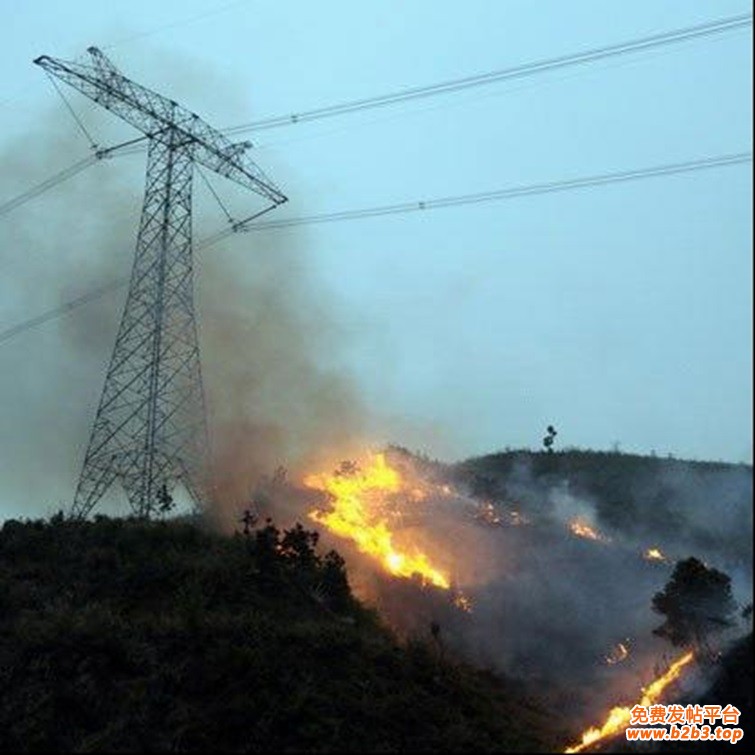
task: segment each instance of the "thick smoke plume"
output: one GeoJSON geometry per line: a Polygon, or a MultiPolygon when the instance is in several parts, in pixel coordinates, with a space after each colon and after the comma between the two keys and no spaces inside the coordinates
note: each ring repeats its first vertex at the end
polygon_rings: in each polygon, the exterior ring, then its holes
{"type": "MultiPolygon", "coordinates": [[[[344,337],[328,294],[317,284],[305,248],[294,233],[277,236],[250,234],[195,252],[199,331],[217,484],[212,515],[227,530],[246,504],[257,478],[283,464],[290,467],[353,443],[364,424],[364,410],[343,362],[344,337]]],[[[1,344],[3,413],[0,435],[3,464],[0,515],[40,516],[70,505],[125,300],[125,286],[103,297],[1,344]]],[[[112,280],[127,278],[132,264],[142,199],[145,154],[102,161],[1,218],[0,326],[7,327],[59,306],[112,280]]],[[[87,154],[87,146],[78,134],[41,129],[8,146],[1,155],[0,201],[8,200],[87,154]]],[[[217,230],[223,219],[198,180],[195,185],[195,239],[217,230]]],[[[125,497],[116,484],[97,510],[106,513],[127,513],[125,497]]],[[[130,137],[101,124],[99,134],[106,145],[130,137]]]]}
{"type": "MultiPolygon", "coordinates": [[[[108,351],[114,340],[124,292],[120,290],[71,313],[0,343],[2,412],[0,431],[3,469],[0,514],[38,516],[69,505],[73,487],[107,365],[108,351]]],[[[114,171],[109,164],[98,164],[0,218],[0,322],[3,329],[58,306],[111,280],[127,275],[132,258],[140,198],[128,181],[133,167],[127,162],[114,171]]],[[[62,136],[43,128],[9,145],[1,153],[0,201],[8,200],[88,154],[86,146],[76,134],[62,136]]]]}
{"type": "Polygon", "coordinates": [[[337,323],[324,290],[313,286],[305,250],[292,249],[292,238],[281,241],[255,233],[236,241],[233,249],[206,256],[199,283],[203,326],[204,365],[208,389],[216,479],[215,513],[227,526],[249,502],[258,480],[282,465],[295,474],[313,464],[331,462],[354,447],[365,427],[366,411],[346,368],[338,364],[346,337],[337,323]]]}

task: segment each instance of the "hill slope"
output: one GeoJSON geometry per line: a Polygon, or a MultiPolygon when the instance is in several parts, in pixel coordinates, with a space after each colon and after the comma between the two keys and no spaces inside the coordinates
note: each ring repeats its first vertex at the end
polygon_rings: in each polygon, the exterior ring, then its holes
{"type": "Polygon", "coordinates": [[[544,715],[509,683],[450,659],[431,638],[402,645],[349,592],[342,561],[335,555],[317,556],[312,535],[299,528],[282,534],[270,526],[249,537],[222,538],[189,523],[98,519],[91,523],[69,522],[55,516],[50,522],[6,522],[0,532],[0,750],[195,750],[204,748],[240,751],[544,750],[558,745],[544,715]]]}
{"type": "Polygon", "coordinates": [[[448,467],[446,473],[457,482],[465,484],[472,494],[493,500],[522,496],[534,497],[533,506],[545,499],[544,492],[567,483],[570,492],[591,502],[601,523],[628,536],[653,538],[659,535],[691,552],[696,548],[721,557],[719,562],[728,567],[745,566],[749,573],[752,556],[753,498],[752,465],[694,461],[619,453],[578,450],[566,450],[553,453],[522,451],[510,451],[473,458],[448,467]]]}

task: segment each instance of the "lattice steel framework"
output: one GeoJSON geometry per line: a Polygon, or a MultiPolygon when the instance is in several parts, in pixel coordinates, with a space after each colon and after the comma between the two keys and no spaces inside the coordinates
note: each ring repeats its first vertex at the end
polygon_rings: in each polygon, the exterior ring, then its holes
{"type": "Polygon", "coordinates": [[[258,194],[267,204],[247,221],[286,201],[285,197],[244,153],[249,143],[234,144],[192,112],[124,77],[97,48],[89,48],[90,64],[66,62],[41,55],[34,62],[144,132],[148,141],[146,189],[128,295],[77,487],[71,515],[85,518],[116,479],[120,480],[135,514],[148,517],[164,494],[181,482],[199,507],[205,502],[208,476],[208,441],[193,291],[192,232],[192,177],[196,162],[258,194]]]}

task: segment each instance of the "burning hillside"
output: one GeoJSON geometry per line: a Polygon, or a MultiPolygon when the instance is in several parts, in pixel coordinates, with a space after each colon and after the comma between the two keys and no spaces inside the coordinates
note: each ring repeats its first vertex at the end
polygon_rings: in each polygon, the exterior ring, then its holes
{"type": "MultiPolygon", "coordinates": [[[[646,678],[665,648],[651,632],[658,622],[650,608],[651,597],[664,585],[672,566],[664,539],[681,551],[671,529],[655,528],[652,539],[620,527],[600,513],[600,508],[565,477],[541,481],[520,471],[498,480],[492,477],[466,479],[448,467],[417,458],[402,450],[390,449],[384,452],[359,455],[329,471],[312,471],[303,476],[307,517],[320,526],[329,543],[344,553],[359,596],[376,606],[393,627],[406,634],[425,634],[442,626],[444,640],[468,657],[520,677],[537,695],[547,688],[549,699],[570,717],[587,718],[632,694],[638,676],[646,678]]],[[[643,690],[641,700],[659,701],[692,661],[684,654],[643,690]]],[[[627,709],[615,706],[605,723],[586,731],[575,752],[621,732],[627,709]]]]}
{"type": "Polygon", "coordinates": [[[611,542],[610,538],[601,533],[593,526],[588,522],[581,518],[576,518],[569,522],[569,529],[572,534],[578,537],[599,542],[607,543],[611,542]]]}
{"type": "Polygon", "coordinates": [[[411,507],[425,498],[425,490],[417,487],[407,489],[399,473],[387,464],[384,453],[369,458],[364,466],[345,463],[332,474],[310,475],[304,479],[305,486],[328,493],[329,511],[311,511],[310,517],[338,536],[353,540],[360,552],[374,558],[390,574],[402,578],[418,577],[422,583],[445,589],[450,587],[449,575],[433,565],[425,552],[409,540],[399,545],[396,531],[392,531],[389,519],[400,521],[406,508],[411,516],[411,507]],[[396,508],[397,499],[404,504],[404,508],[396,508]]]}
{"type": "MultiPolygon", "coordinates": [[[[598,727],[591,727],[584,732],[580,743],[566,749],[565,752],[570,753],[580,752],[593,745],[603,740],[609,739],[623,733],[630,723],[633,705],[627,706],[619,706],[612,708],[602,725],[598,727]]],[[[670,686],[679,679],[685,668],[694,660],[693,652],[687,652],[671,664],[668,670],[643,689],[639,701],[634,704],[644,707],[648,707],[662,700],[664,694],[670,686]]]]}
{"type": "Polygon", "coordinates": [[[369,454],[362,463],[345,461],[332,473],[309,474],[304,480],[305,487],[325,494],[323,507],[310,510],[309,517],[334,535],[352,542],[358,550],[388,576],[415,581],[421,587],[450,591],[451,604],[465,613],[471,613],[473,604],[471,599],[457,588],[451,569],[455,554],[443,544],[427,535],[427,523],[438,500],[453,497],[455,493],[449,485],[431,483],[405,467],[401,470],[387,461],[385,453],[369,454]]]}
{"type": "MultiPolygon", "coordinates": [[[[0,742],[7,749],[79,751],[96,742],[112,750],[224,750],[549,751],[604,749],[624,730],[630,705],[673,701],[703,675],[705,656],[684,654],[653,674],[666,645],[651,632],[661,621],[650,609],[662,587],[667,600],[675,596],[668,554],[683,551],[670,527],[637,532],[613,524],[581,489],[551,478],[545,484],[521,470],[503,479],[466,480],[451,468],[394,451],[360,455],[330,471],[311,470],[298,481],[281,468],[262,482],[245,517],[234,516],[235,537],[217,536],[195,522],[98,518],[94,521],[7,522],[0,532],[0,565],[3,571],[0,658],[9,683],[2,688],[0,742]],[[568,524],[578,516],[605,539],[578,536],[568,524]],[[643,690],[636,681],[654,678],[643,690]],[[318,534],[295,523],[317,526],[318,534]]],[[[745,711],[751,671],[738,655],[734,665],[741,678],[739,698],[724,688],[703,702],[731,701],[745,711]]],[[[748,554],[709,538],[707,547],[692,543],[709,564],[727,552],[749,563],[748,554]]],[[[693,574],[721,579],[702,562],[694,562],[693,574]]],[[[747,595],[748,582],[733,569],[738,595],[747,595]]]]}

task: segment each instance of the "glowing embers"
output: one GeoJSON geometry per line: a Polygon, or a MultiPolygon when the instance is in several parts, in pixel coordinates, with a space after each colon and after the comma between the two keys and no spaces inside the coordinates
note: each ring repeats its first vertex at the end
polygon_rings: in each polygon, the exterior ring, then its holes
{"type": "Polygon", "coordinates": [[[478,521],[489,526],[503,526],[504,522],[502,515],[492,503],[488,502],[482,502],[477,508],[474,514],[474,518],[478,521]]]}
{"type": "MultiPolygon", "coordinates": [[[[566,754],[579,752],[599,741],[621,734],[629,725],[631,717],[632,706],[618,706],[611,709],[604,723],[599,727],[592,727],[583,732],[581,742],[565,750],[566,754]]],[[[670,665],[667,671],[642,690],[642,696],[636,704],[640,706],[647,707],[658,702],[666,689],[681,676],[683,670],[693,659],[695,655],[691,652],[687,652],[670,665]]]]}
{"type": "Polygon", "coordinates": [[[592,540],[597,542],[610,543],[611,539],[597,530],[597,529],[583,518],[577,517],[569,521],[568,527],[572,534],[580,538],[592,540]]]}
{"type": "Polygon", "coordinates": [[[473,613],[473,604],[470,598],[459,591],[454,598],[453,602],[456,607],[460,610],[464,612],[469,614],[473,613]]]}
{"type": "Polygon", "coordinates": [[[605,663],[610,666],[617,665],[624,662],[630,656],[630,643],[628,637],[627,639],[614,645],[609,653],[604,658],[605,663]]]}
{"type": "Polygon", "coordinates": [[[322,525],[334,534],[352,540],[360,552],[375,558],[390,575],[405,578],[419,578],[423,585],[431,585],[443,589],[450,589],[450,576],[434,565],[426,553],[403,537],[400,545],[390,526],[389,513],[397,498],[403,499],[404,507],[423,499],[425,494],[414,485],[405,485],[398,472],[386,463],[385,454],[370,455],[365,465],[360,466],[352,462],[344,463],[332,474],[319,473],[307,476],[304,481],[307,487],[326,493],[328,497],[328,509],[309,512],[310,518],[322,525]]]}
{"type": "Polygon", "coordinates": [[[643,559],[650,561],[654,561],[668,563],[669,561],[668,557],[657,547],[653,547],[645,550],[643,554],[643,559]]]}
{"type": "Polygon", "coordinates": [[[529,524],[530,520],[517,509],[503,509],[489,501],[485,501],[477,505],[473,515],[475,520],[487,526],[494,527],[498,527],[521,526],[529,524]]]}

